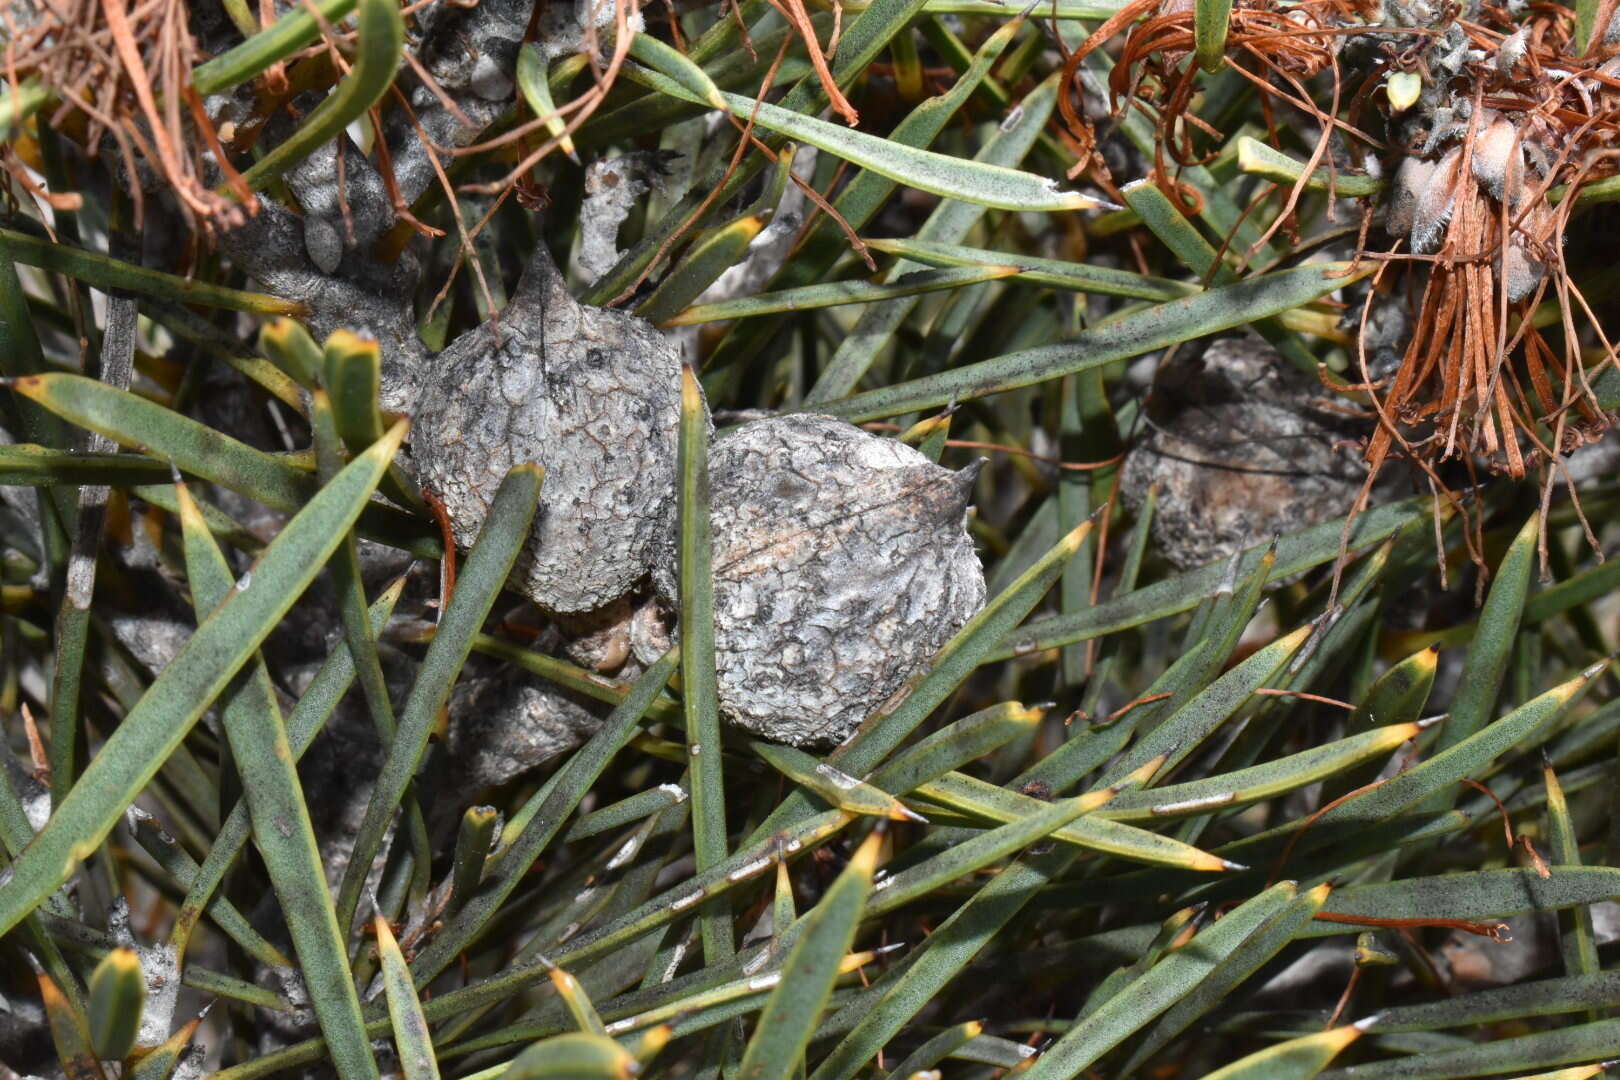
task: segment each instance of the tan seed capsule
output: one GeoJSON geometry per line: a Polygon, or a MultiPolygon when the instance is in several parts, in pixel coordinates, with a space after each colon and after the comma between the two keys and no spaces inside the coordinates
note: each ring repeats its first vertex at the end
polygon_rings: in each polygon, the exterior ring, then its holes
{"type": "Polygon", "coordinates": [[[1523,191],[1523,163],[1519,148],[1519,136],[1516,127],[1507,119],[1499,117],[1482,127],[1481,132],[1474,142],[1472,153],[1472,172],[1481,185],[1494,197],[1514,206],[1521,199],[1523,191]]]}
{"type": "Polygon", "coordinates": [[[1395,178],[1393,195],[1386,219],[1386,228],[1392,235],[1407,236],[1412,230],[1416,204],[1420,193],[1424,190],[1436,167],[1435,163],[1411,155],[1402,161],[1395,178]]]}
{"type": "Polygon", "coordinates": [[[1460,182],[1461,148],[1455,147],[1443,156],[1419,194],[1414,206],[1411,236],[1413,251],[1420,253],[1429,253],[1438,249],[1454,208],[1460,182]]]}
{"type": "Polygon", "coordinates": [[[1500,269],[1502,285],[1510,302],[1517,302],[1530,295],[1545,276],[1547,264],[1534,254],[1535,241],[1548,237],[1551,230],[1551,212],[1544,202],[1535,206],[1526,214],[1520,231],[1515,231],[1504,251],[1500,269]]]}

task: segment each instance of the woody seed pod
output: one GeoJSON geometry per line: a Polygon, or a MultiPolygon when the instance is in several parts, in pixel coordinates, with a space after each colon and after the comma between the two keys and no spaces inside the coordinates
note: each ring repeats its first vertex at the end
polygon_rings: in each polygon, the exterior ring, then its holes
{"type": "Polygon", "coordinates": [[[466,679],[457,684],[447,705],[450,717],[448,747],[459,780],[476,788],[504,783],[578,745],[601,725],[599,720],[583,707],[525,671],[507,670],[491,676],[466,679]]]}
{"type": "Polygon", "coordinates": [[[867,716],[896,692],[985,603],[985,579],[963,522],[977,466],[955,473],[937,466],[916,450],[829,417],[792,414],[746,424],[715,444],[710,453],[717,678],[721,707],[733,722],[762,736],[799,745],[831,744],[847,739],[867,716]]]}
{"type": "Polygon", "coordinates": [[[572,299],[548,254],[541,247],[500,319],[461,336],[430,365],[420,394],[411,441],[412,462],[419,480],[445,503],[460,547],[472,544],[500,480],[513,465],[534,461],[547,469],[534,529],[514,571],[512,586],[545,609],[561,613],[593,611],[625,595],[649,571],[655,548],[672,527],[679,412],[680,360],[674,349],[647,323],[628,314],[582,305],[572,299]]]}

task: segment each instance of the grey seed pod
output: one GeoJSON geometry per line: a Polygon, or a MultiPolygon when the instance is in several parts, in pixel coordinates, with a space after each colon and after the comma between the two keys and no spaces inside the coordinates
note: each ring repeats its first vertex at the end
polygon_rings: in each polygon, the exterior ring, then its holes
{"type": "Polygon", "coordinates": [[[475,788],[503,783],[577,746],[600,726],[600,721],[583,707],[522,671],[507,671],[495,676],[465,679],[455,687],[449,702],[450,721],[448,747],[458,780],[475,788]]]}
{"type": "Polygon", "coordinates": [[[1407,156],[1402,161],[1397,171],[1393,187],[1393,193],[1386,219],[1386,228],[1392,235],[1407,236],[1411,233],[1418,199],[1432,177],[1436,167],[1435,163],[1415,156],[1407,156]]]}
{"type": "Polygon", "coordinates": [[[1160,372],[1159,388],[1164,416],[1153,420],[1150,434],[1128,455],[1121,478],[1121,492],[1130,505],[1139,508],[1151,486],[1159,488],[1151,535],[1157,548],[1176,568],[1189,569],[1231,558],[1235,552],[1342,515],[1353,505],[1365,472],[1353,455],[1335,450],[1335,444],[1353,430],[1340,427],[1339,419],[1314,407],[1321,388],[1297,373],[1268,345],[1250,336],[1217,339],[1199,359],[1177,357],[1171,370],[1160,372]]]}
{"type": "Polygon", "coordinates": [[[681,364],[675,351],[649,324],[628,314],[579,304],[568,293],[548,254],[541,248],[500,320],[462,335],[429,366],[420,390],[410,448],[416,478],[445,502],[459,546],[471,545],[502,477],[515,465],[533,461],[547,468],[535,527],[515,569],[511,586],[545,609],[563,613],[593,611],[627,594],[650,570],[654,549],[673,528],[681,364]]]}
{"type": "Polygon", "coordinates": [[[1413,252],[1428,253],[1437,250],[1453,211],[1460,182],[1461,147],[1454,147],[1441,158],[1418,197],[1414,206],[1411,238],[1413,252]]]}
{"type": "Polygon", "coordinates": [[[837,743],[846,739],[982,607],[987,592],[978,558],[964,526],[976,465],[957,474],[938,466],[912,448],[826,416],[790,415],[747,423],[713,446],[710,457],[717,677],[721,709],[735,724],[765,737],[802,746],[837,743]]]}
{"type": "Polygon", "coordinates": [[[1507,201],[1509,205],[1516,205],[1523,196],[1524,169],[1522,155],[1518,152],[1519,140],[1517,128],[1505,117],[1496,117],[1487,124],[1482,116],[1482,129],[1473,144],[1471,166],[1472,174],[1494,198],[1507,201]]]}

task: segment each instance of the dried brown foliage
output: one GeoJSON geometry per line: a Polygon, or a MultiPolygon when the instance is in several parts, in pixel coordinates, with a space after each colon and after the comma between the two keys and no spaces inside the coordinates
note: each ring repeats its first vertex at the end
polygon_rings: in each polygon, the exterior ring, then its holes
{"type": "MultiPolygon", "coordinates": [[[[1572,11],[1559,5],[1533,4],[1521,19],[1488,5],[1470,22],[1454,4],[1429,26],[1370,26],[1374,11],[1346,0],[1313,0],[1287,7],[1260,0],[1233,7],[1223,64],[1255,84],[1274,145],[1288,112],[1320,131],[1305,174],[1334,169],[1333,141],[1342,140],[1342,159],[1362,163],[1375,151],[1390,151],[1398,166],[1385,229],[1394,242],[1381,250],[1368,244],[1370,211],[1362,226],[1359,257],[1382,261],[1363,314],[1358,385],[1328,384],[1360,402],[1376,425],[1362,452],[1370,471],[1359,505],[1391,456],[1405,457],[1423,471],[1436,498],[1463,507],[1438,470],[1443,461],[1459,460],[1472,478],[1482,469],[1517,477],[1540,470],[1543,513],[1563,472],[1562,456],[1601,435],[1611,423],[1590,388],[1594,373],[1617,353],[1563,262],[1563,240],[1582,185],[1615,173],[1620,119],[1620,59],[1575,55],[1572,11]],[[1368,108],[1391,110],[1375,91],[1396,71],[1417,72],[1438,91],[1419,120],[1387,125],[1410,144],[1388,146],[1360,126],[1368,108]],[[1366,314],[1380,303],[1408,303],[1413,325],[1397,370],[1380,378],[1370,371],[1365,340],[1366,314]],[[1339,59],[1348,36],[1389,35],[1382,60],[1348,85],[1339,59]],[[1430,71],[1424,53],[1455,25],[1470,50],[1454,71],[1430,71]],[[1555,305],[1557,334],[1549,335],[1534,316],[1545,300],[1555,305]],[[1320,76],[1330,80],[1330,104],[1321,108],[1306,81],[1320,76]]],[[[1110,77],[1111,107],[1143,110],[1157,125],[1153,181],[1190,214],[1201,209],[1198,193],[1177,179],[1182,168],[1209,160],[1197,150],[1199,135],[1221,135],[1190,111],[1198,85],[1192,0],[1139,0],[1123,9],[1067,58],[1062,112],[1069,141],[1086,165],[1094,137],[1077,104],[1082,57],[1132,24],[1110,77]]],[[[1261,242],[1291,222],[1304,180],[1292,188],[1261,242]]],[[[1478,521],[1471,521],[1469,548],[1478,562],[1478,521]]],[[[1263,191],[1250,214],[1278,190],[1263,191]]]]}

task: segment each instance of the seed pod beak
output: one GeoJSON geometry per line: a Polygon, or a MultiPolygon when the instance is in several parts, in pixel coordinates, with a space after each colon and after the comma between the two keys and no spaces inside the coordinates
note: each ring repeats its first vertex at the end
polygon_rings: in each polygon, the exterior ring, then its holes
{"type": "Polygon", "coordinates": [[[979,458],[962,469],[952,473],[946,483],[953,489],[951,497],[942,500],[941,522],[948,525],[959,523],[972,501],[975,482],[987,459],[979,458]]]}

